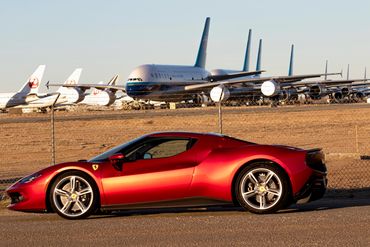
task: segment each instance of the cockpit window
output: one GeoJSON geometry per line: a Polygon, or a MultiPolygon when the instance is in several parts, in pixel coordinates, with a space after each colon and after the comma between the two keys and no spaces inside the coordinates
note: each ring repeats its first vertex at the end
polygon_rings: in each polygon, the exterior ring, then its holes
{"type": "Polygon", "coordinates": [[[143,81],[142,78],[129,78],[128,81],[143,81]]]}

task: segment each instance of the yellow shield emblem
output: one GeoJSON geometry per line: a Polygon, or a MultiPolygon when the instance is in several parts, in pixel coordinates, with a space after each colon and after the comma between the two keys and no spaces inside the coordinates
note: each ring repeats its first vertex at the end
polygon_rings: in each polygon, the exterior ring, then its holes
{"type": "Polygon", "coordinates": [[[95,172],[99,167],[99,165],[97,164],[93,164],[92,167],[95,172]]]}

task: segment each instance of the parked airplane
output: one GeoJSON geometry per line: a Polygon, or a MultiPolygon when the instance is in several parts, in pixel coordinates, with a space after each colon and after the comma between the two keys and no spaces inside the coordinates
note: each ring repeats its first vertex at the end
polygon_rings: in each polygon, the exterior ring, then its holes
{"type": "MultiPolygon", "coordinates": [[[[134,69],[129,76],[125,88],[121,87],[114,87],[118,89],[125,90],[128,95],[136,99],[151,100],[171,102],[177,102],[185,100],[195,100],[202,92],[210,93],[212,88],[218,87],[222,86],[224,92],[229,92],[228,87],[232,85],[247,83],[255,84],[262,83],[261,90],[266,92],[265,96],[271,96],[278,95],[286,84],[300,81],[307,78],[313,78],[325,75],[334,75],[339,73],[324,74],[294,75],[289,76],[267,77],[260,78],[258,77],[234,80],[232,79],[261,74],[262,70],[249,72],[245,71],[234,73],[230,73],[223,75],[213,75],[205,69],[206,57],[206,52],[209,30],[210,18],[208,17],[205,24],[195,64],[194,66],[168,65],[162,65],[148,64],[142,65],[134,69]]],[[[72,86],[83,88],[89,87],[112,88],[114,86],[103,86],[96,84],[90,84],[86,85],[76,85],[72,86]]]]}
{"type": "MultiPolygon", "coordinates": [[[[259,88],[255,88],[253,84],[248,87],[243,84],[237,84],[228,88],[228,91],[223,93],[228,93],[226,97],[232,100],[243,101],[253,101],[256,96],[259,98],[258,94],[260,90],[259,88]]],[[[250,65],[250,52],[252,32],[250,28],[248,35],[247,43],[246,47],[244,60],[242,70],[217,69],[211,70],[211,75],[225,75],[229,73],[248,72],[250,65]]],[[[257,54],[256,71],[261,71],[261,65],[262,43],[262,39],[260,39],[259,42],[258,50],[257,54]]],[[[260,76],[259,74],[257,75],[250,75],[243,78],[256,78],[260,76]]],[[[235,79],[230,79],[233,80],[235,79]]]]}
{"type": "Polygon", "coordinates": [[[230,91],[229,88],[234,85],[240,84],[250,88],[250,91],[259,90],[262,95],[269,98],[274,100],[278,100],[283,94],[290,91],[295,93],[295,88],[299,87],[303,87],[315,82],[308,82],[301,81],[305,79],[313,78],[330,75],[339,75],[342,73],[331,73],[317,74],[297,75],[293,75],[293,56],[294,46],[292,46],[291,53],[291,58],[289,71],[287,76],[255,77],[256,78],[237,79],[233,80],[216,82],[212,83],[196,84],[186,86],[184,90],[189,90],[189,91],[198,89],[212,88],[211,94],[213,90],[223,91],[221,100],[226,100],[228,95],[230,95],[230,91]]]}
{"type": "MultiPolygon", "coordinates": [[[[190,92],[184,89],[186,85],[207,83],[242,77],[250,75],[256,75],[261,73],[262,71],[245,72],[231,73],[223,75],[213,75],[205,69],[206,59],[206,53],[210,21],[209,16],[206,20],[196,60],[194,66],[170,65],[164,65],[148,64],[142,65],[134,69],[129,76],[125,87],[113,87],[126,91],[127,95],[136,99],[151,100],[159,101],[176,102],[184,100],[194,100],[204,90],[194,90],[190,92]]],[[[80,87],[93,87],[98,88],[96,84],[90,84],[86,85],[77,85],[80,87]]],[[[111,86],[100,86],[100,88],[114,88],[111,86]]],[[[59,84],[50,84],[54,86],[59,84]]]]}
{"type": "MultiPolygon", "coordinates": [[[[76,68],[73,72],[55,93],[42,94],[42,97],[29,103],[29,107],[44,109],[48,108],[55,104],[55,106],[69,105],[77,103],[84,99],[84,91],[79,88],[69,87],[77,84],[79,80],[82,70],[82,68],[76,68]]],[[[48,86],[48,82],[46,85],[48,86]]]]}
{"type": "MultiPolygon", "coordinates": [[[[318,100],[328,95],[330,99],[335,102],[340,102],[346,98],[357,98],[359,99],[365,97],[359,92],[356,96],[354,89],[358,87],[360,88],[369,85],[368,80],[365,73],[365,77],[361,79],[349,79],[349,65],[347,71],[347,78],[338,80],[330,80],[326,79],[322,81],[307,81],[308,85],[307,86],[306,93],[310,98],[314,100],[318,100]],[[361,82],[363,83],[356,83],[361,82]]],[[[326,61],[325,71],[327,72],[328,62],[326,61]]]]}
{"type": "Polygon", "coordinates": [[[0,110],[4,110],[8,108],[17,107],[29,107],[29,104],[34,101],[40,99],[40,94],[39,96],[38,91],[45,69],[46,65],[39,65],[33,74],[29,77],[27,81],[19,91],[15,93],[0,93],[0,110]]]}
{"type": "Polygon", "coordinates": [[[81,102],[84,99],[85,95],[85,90],[82,89],[78,87],[74,87],[78,84],[82,71],[82,68],[78,68],[73,71],[73,72],[67,79],[64,83],[57,91],[60,95],[57,104],[73,104],[81,102]]]}
{"type": "MultiPolygon", "coordinates": [[[[86,95],[84,99],[79,104],[93,105],[108,106],[114,103],[116,99],[116,89],[112,89],[106,88],[104,89],[94,88],[92,92],[91,93],[86,95]]],[[[118,75],[116,75],[106,84],[109,85],[115,86],[115,84],[118,78],[118,75]]],[[[103,85],[104,84],[102,81],[97,84],[99,84],[103,85]]]]}

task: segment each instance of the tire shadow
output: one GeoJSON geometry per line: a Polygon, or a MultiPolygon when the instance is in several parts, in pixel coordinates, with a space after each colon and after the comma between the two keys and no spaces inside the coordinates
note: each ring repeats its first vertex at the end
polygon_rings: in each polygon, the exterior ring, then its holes
{"type": "MultiPolygon", "coordinates": [[[[344,189],[328,190],[325,196],[321,199],[305,204],[295,204],[286,209],[278,211],[276,214],[299,213],[310,211],[327,210],[350,207],[366,206],[370,206],[370,188],[366,188],[364,189],[344,189]]],[[[89,218],[91,219],[115,217],[141,216],[171,214],[175,215],[182,214],[200,214],[205,215],[224,212],[235,213],[245,212],[244,208],[230,205],[231,206],[218,206],[195,208],[173,208],[151,209],[133,210],[113,211],[109,213],[104,212],[89,218]]]]}
{"type": "Polygon", "coordinates": [[[351,207],[368,206],[370,205],[370,188],[363,188],[361,189],[329,189],[325,195],[322,199],[305,204],[297,204],[293,205],[288,209],[277,212],[279,213],[290,213],[311,211],[320,210],[327,210],[334,209],[351,207]]]}

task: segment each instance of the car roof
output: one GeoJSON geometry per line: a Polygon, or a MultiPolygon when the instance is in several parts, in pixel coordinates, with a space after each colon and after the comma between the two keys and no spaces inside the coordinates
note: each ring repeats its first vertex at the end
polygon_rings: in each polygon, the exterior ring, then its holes
{"type": "Polygon", "coordinates": [[[200,133],[194,132],[176,131],[166,131],[164,132],[155,132],[147,135],[147,136],[152,137],[170,137],[168,136],[175,137],[191,137],[189,138],[204,137],[208,136],[211,137],[216,137],[221,138],[225,136],[220,134],[214,133],[200,133]]]}

